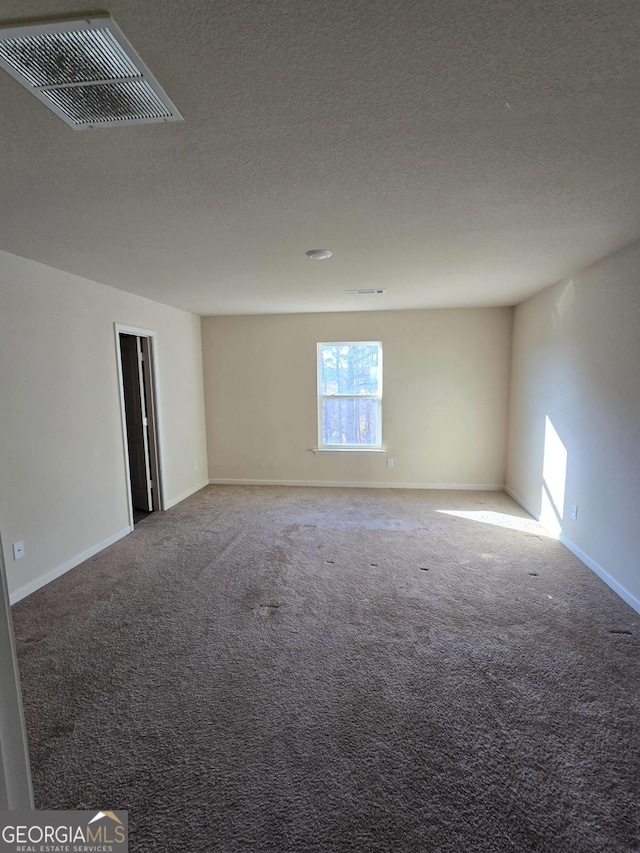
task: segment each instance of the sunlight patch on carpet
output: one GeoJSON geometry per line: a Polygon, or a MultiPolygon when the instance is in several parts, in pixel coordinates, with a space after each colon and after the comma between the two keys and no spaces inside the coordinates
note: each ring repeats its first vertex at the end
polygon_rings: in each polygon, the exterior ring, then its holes
{"type": "Polygon", "coordinates": [[[531,518],[526,518],[488,510],[471,511],[438,509],[437,512],[467,520],[514,530],[525,533],[551,538],[557,538],[557,536],[548,530],[540,523],[531,518]]]}

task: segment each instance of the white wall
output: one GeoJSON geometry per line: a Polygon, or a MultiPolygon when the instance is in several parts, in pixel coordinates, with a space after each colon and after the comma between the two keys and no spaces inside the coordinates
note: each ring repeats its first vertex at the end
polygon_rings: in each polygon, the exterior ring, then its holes
{"type": "Polygon", "coordinates": [[[498,308],[220,317],[203,318],[203,351],[210,478],[215,480],[404,485],[501,486],[504,482],[512,309],[498,308]],[[336,452],[315,455],[309,450],[317,445],[316,342],[344,340],[381,340],[383,345],[383,443],[396,466],[387,469],[385,455],[336,452]]]}
{"type": "Polygon", "coordinates": [[[156,360],[159,382],[162,455],[165,497],[172,504],[207,483],[207,466],[203,398],[200,317],[41,265],[0,251],[0,522],[9,587],[14,598],[102,543],[128,531],[127,488],[123,446],[114,329],[114,321],[157,331],[156,360]],[[26,557],[16,562],[13,558],[11,542],[25,540],[26,557]]]}
{"type": "Polygon", "coordinates": [[[512,493],[532,512],[554,520],[563,540],[634,606],[640,609],[640,242],[612,256],[521,304],[515,311],[514,327],[507,484],[512,493]],[[579,506],[576,521],[570,518],[571,505],[579,506]]]}

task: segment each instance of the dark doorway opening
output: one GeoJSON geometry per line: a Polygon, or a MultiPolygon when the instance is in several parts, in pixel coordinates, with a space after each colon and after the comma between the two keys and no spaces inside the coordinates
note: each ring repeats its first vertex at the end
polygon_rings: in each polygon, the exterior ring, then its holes
{"type": "Polygon", "coordinates": [[[149,338],[139,335],[119,333],[119,343],[128,456],[129,482],[134,526],[160,507],[159,496],[159,475],[155,402],[153,389],[152,352],[149,338]]]}

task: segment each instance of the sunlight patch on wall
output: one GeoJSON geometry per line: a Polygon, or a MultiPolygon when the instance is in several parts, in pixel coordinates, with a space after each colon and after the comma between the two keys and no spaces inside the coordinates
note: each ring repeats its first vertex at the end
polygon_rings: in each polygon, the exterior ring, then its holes
{"type": "Polygon", "coordinates": [[[553,534],[558,536],[562,530],[565,495],[567,464],[567,451],[550,419],[546,415],[542,479],[540,522],[553,534]]]}

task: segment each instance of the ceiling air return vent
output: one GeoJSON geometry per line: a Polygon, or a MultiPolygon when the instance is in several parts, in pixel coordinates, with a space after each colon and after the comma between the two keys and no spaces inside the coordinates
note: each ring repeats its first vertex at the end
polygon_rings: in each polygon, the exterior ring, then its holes
{"type": "Polygon", "coordinates": [[[344,292],[348,295],[364,296],[379,295],[383,295],[386,291],[383,289],[351,289],[344,292]]]}
{"type": "Polygon", "coordinates": [[[111,18],[103,17],[72,21],[49,23],[0,29],[0,65],[68,124],[76,129],[85,128],[174,121],[183,120],[181,115],[111,18]]]}

